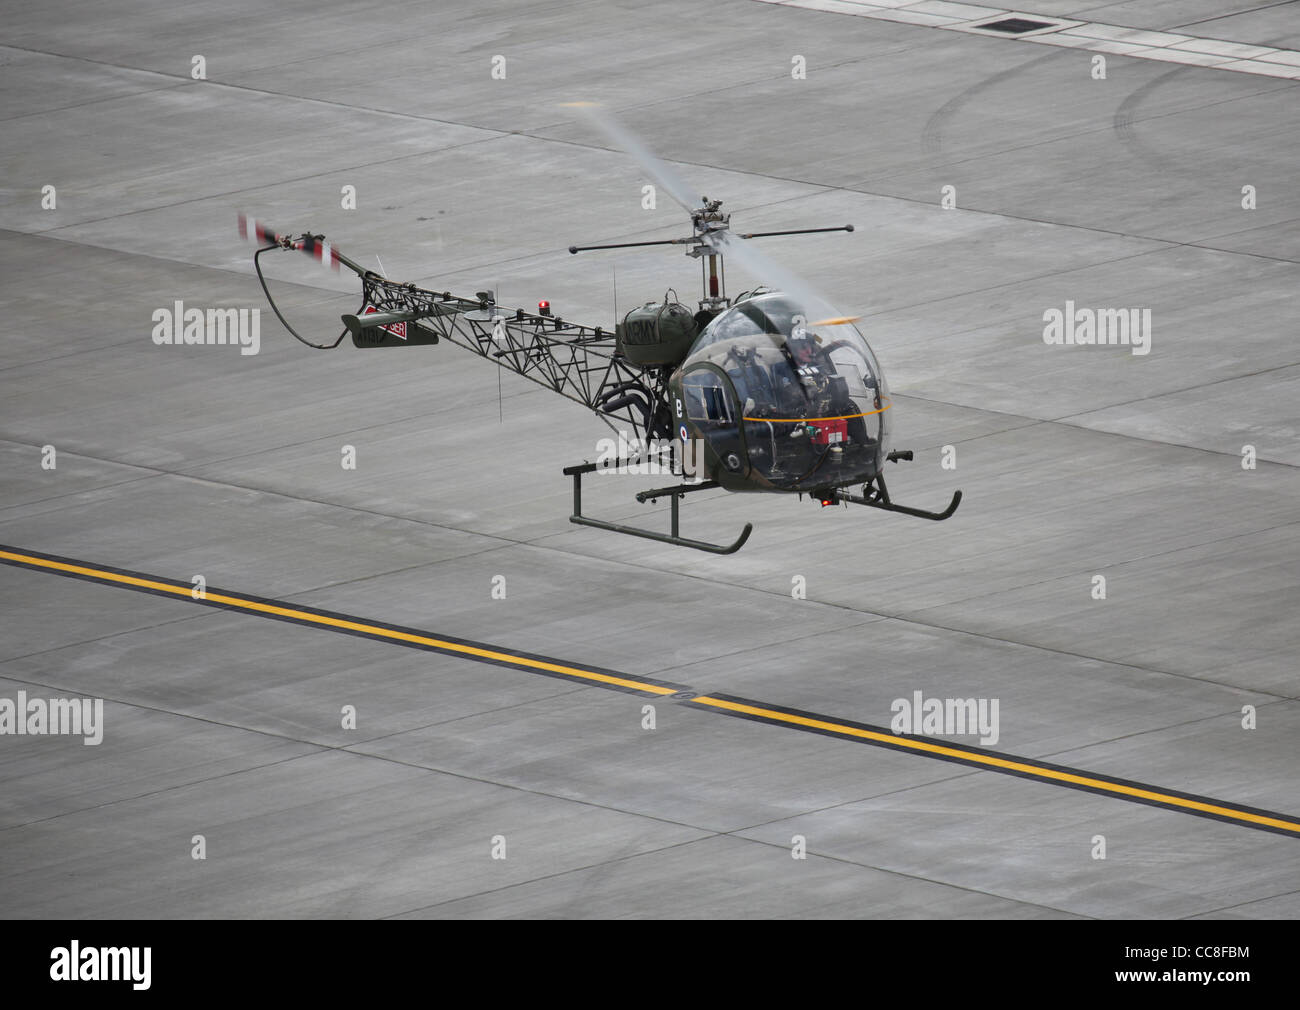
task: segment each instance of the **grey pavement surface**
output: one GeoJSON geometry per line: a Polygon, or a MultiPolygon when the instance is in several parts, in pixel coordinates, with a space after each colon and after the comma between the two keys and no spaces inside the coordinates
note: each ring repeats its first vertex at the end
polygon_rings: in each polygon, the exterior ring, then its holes
{"type": "MultiPolygon", "coordinates": [[[[0,47],[0,307],[0,543],[402,625],[881,726],[911,693],[1000,700],[1000,751],[1249,806],[1300,815],[1300,350],[1300,82],[1110,56],[1106,80],[1092,79],[1090,53],[742,0],[617,3],[165,3],[8,5],[0,47]],[[963,488],[963,507],[944,524],[776,497],[709,492],[682,505],[686,535],[720,540],[756,523],[742,552],[721,558],[571,525],[566,465],[595,457],[606,427],[579,407],[453,347],[320,353],[295,343],[269,312],[234,224],[237,208],[286,231],[312,228],[387,275],[528,307],[546,297],[564,317],[599,325],[670,286],[693,302],[699,271],[675,249],[568,256],[567,245],[674,237],[686,220],[667,196],[643,210],[640,169],[561,102],[601,100],[749,231],[854,222],[856,233],[774,239],[765,248],[861,319],[895,393],[895,442],[918,455],[890,472],[895,498],[929,508],[963,488]],[[175,303],[262,309],[260,351],[153,344],[151,313],[175,303]],[[1152,310],[1152,352],[1044,344],[1044,312],[1075,305],[1152,310]]],[[[0,565],[0,694],[104,698],[104,740],[0,735],[0,917],[437,917],[1298,918],[1300,839],[656,701],[656,728],[643,729],[643,698],[519,671],[0,565]]],[[[1040,1],[1031,11],[1262,45],[1300,48],[1300,4],[1040,1]]],[[[330,340],[358,300],[351,279],[281,256],[267,268],[289,317],[330,340]]],[[[589,478],[590,514],[666,526],[666,507],[634,502],[648,477],[589,478]]],[[[732,294],[760,280],[729,264],[732,294]]]]}

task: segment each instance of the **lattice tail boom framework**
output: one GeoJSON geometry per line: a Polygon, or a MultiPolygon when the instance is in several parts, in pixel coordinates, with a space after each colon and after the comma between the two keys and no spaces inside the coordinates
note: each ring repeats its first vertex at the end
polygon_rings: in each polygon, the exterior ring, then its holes
{"type": "Polygon", "coordinates": [[[625,424],[638,439],[671,437],[671,425],[667,402],[667,371],[632,365],[617,350],[613,332],[519,309],[505,309],[484,298],[466,298],[392,281],[367,270],[362,276],[365,304],[381,312],[415,311],[423,317],[408,324],[452,343],[585,406],[604,418],[625,424]]]}

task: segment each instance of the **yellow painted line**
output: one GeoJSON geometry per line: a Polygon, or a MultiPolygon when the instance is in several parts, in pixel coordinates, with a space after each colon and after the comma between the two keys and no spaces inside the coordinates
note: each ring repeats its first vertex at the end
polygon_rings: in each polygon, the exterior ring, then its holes
{"type": "Polygon", "coordinates": [[[872,411],[856,414],[831,417],[807,418],[795,418],[791,419],[781,418],[762,418],[742,416],[742,419],[749,421],[767,421],[775,423],[796,423],[835,420],[844,420],[865,417],[880,413],[892,407],[892,400],[883,407],[872,411]]]}
{"type": "Polygon", "coordinates": [[[1236,820],[1279,828],[1300,834],[1300,822],[1278,819],[1232,808],[1094,778],[999,757],[947,747],[942,744],[906,736],[887,734],[817,719],[705,696],[690,699],[691,704],[700,704],[852,737],[870,739],[896,747],[956,758],[964,762],[985,765],[1116,794],[1149,800],[1165,805],[1200,811],[1236,820]]]}
{"type": "MultiPolygon", "coordinates": [[[[1236,821],[1273,828],[1300,835],[1300,821],[1279,818],[1102,779],[989,754],[957,749],[939,742],[886,733],[708,696],[689,698],[688,704],[697,704],[849,737],[875,741],[896,749],[905,749],[1018,773],[1044,780],[1081,786],[1095,791],[1146,800],[1168,807],[1197,811],[1236,821]]],[[[251,612],[287,618],[297,622],[352,631],[523,667],[564,674],[588,681],[636,690],[661,696],[676,694],[680,688],[650,683],[402,631],[219,593],[205,593],[203,600],[251,612]]],[[[101,581],[162,592],[193,601],[192,588],[0,549],[0,557],[35,567],[81,575],[101,581]]]]}
{"type": "MultiPolygon", "coordinates": [[[[575,667],[546,662],[516,655],[394,630],[367,623],[337,618],[233,596],[208,592],[202,599],[252,612],[269,614],[305,623],[359,632],[397,641],[429,646],[455,653],[568,675],[599,683],[623,687],[663,696],[674,694],[679,688],[647,683],[575,667]]],[[[191,588],[12,552],[0,550],[0,557],[43,568],[87,576],[103,581],[164,592],[193,601],[191,588]]]]}

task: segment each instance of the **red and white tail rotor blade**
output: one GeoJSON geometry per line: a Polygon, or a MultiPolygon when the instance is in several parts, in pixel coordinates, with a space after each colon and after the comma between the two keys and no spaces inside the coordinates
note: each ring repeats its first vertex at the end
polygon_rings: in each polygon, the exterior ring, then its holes
{"type": "Polygon", "coordinates": [[[286,237],[280,235],[272,229],[240,212],[238,216],[238,227],[240,238],[251,239],[261,243],[271,243],[286,246],[290,245],[290,240],[286,237]]]}
{"type": "Polygon", "coordinates": [[[337,272],[340,267],[339,254],[324,237],[305,234],[294,237],[282,235],[260,222],[240,212],[237,217],[240,238],[251,239],[264,244],[275,244],[287,249],[298,249],[310,255],[323,265],[327,265],[337,272]]]}
{"type": "Polygon", "coordinates": [[[339,254],[323,236],[304,235],[297,247],[312,256],[323,265],[327,265],[337,272],[340,267],[339,254]]]}

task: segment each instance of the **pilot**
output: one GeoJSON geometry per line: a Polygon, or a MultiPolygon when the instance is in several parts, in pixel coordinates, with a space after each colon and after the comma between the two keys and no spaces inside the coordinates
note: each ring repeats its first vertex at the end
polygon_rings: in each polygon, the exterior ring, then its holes
{"type": "Polygon", "coordinates": [[[817,341],[817,335],[797,326],[787,342],[793,363],[806,393],[815,399],[824,399],[829,395],[830,377],[837,372],[829,356],[829,350],[843,345],[838,341],[829,348],[822,347],[817,341]]]}
{"type": "Polygon", "coordinates": [[[800,365],[817,365],[825,374],[835,374],[836,370],[830,358],[830,352],[849,345],[848,341],[836,340],[828,345],[823,345],[821,336],[797,325],[787,343],[796,362],[800,365]]]}
{"type": "MultiPolygon", "coordinates": [[[[860,409],[849,395],[845,380],[841,377],[831,358],[831,352],[842,347],[850,346],[848,341],[838,339],[828,344],[822,344],[820,336],[801,325],[796,325],[787,344],[791,352],[791,357],[799,372],[805,389],[816,403],[818,411],[826,416],[854,416],[860,409]]],[[[868,430],[862,417],[851,417],[848,424],[848,433],[853,440],[861,444],[870,441],[868,430]]]]}
{"type": "Polygon", "coordinates": [[[809,334],[806,330],[797,329],[787,343],[798,366],[803,366],[817,364],[817,353],[819,349],[813,334],[809,334]]]}

